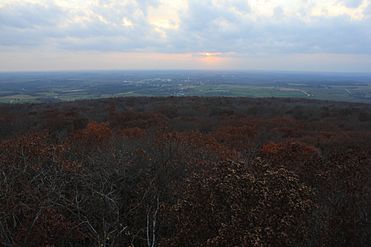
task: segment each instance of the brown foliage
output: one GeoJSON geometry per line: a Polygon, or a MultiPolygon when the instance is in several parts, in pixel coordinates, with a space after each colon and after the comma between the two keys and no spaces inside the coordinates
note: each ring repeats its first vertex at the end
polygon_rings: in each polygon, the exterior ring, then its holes
{"type": "Polygon", "coordinates": [[[75,140],[85,142],[88,146],[89,144],[93,145],[97,145],[102,144],[110,139],[112,135],[112,131],[108,123],[102,123],[90,122],[86,127],[86,128],[82,130],[75,133],[74,138],[75,140]]]}
{"type": "Polygon", "coordinates": [[[314,147],[315,146],[308,145],[298,142],[292,141],[281,143],[268,143],[262,146],[261,150],[261,154],[269,156],[276,160],[287,161],[292,161],[305,160],[310,158],[314,156],[318,156],[320,153],[319,149],[314,147]]]}
{"type": "Polygon", "coordinates": [[[133,128],[128,128],[122,129],[120,130],[120,134],[124,137],[135,139],[143,137],[145,135],[145,131],[144,130],[140,128],[135,127],[133,128]]]}
{"type": "Polygon", "coordinates": [[[192,172],[181,191],[182,195],[175,204],[165,210],[170,213],[169,218],[174,221],[176,234],[163,241],[165,245],[174,246],[235,246],[241,245],[246,246],[296,246],[306,240],[310,224],[311,212],[314,207],[313,194],[310,188],[301,183],[297,176],[284,169],[274,170],[269,170],[268,166],[258,160],[253,164],[248,164],[236,162],[223,162],[213,163],[203,162],[194,166],[192,172]]]}
{"type": "Polygon", "coordinates": [[[371,241],[370,207],[371,147],[371,126],[362,112],[370,112],[369,106],[306,101],[269,99],[173,97],[169,98],[129,98],[65,103],[54,105],[32,105],[0,106],[0,198],[0,245],[9,246],[313,246],[368,246],[371,241]]]}

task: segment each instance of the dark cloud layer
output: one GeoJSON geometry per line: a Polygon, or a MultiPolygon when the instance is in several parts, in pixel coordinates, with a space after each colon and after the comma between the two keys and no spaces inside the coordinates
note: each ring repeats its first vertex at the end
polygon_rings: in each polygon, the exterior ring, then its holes
{"type": "MultiPolygon", "coordinates": [[[[255,16],[248,2],[240,0],[232,1],[219,5],[210,0],[200,1],[188,0],[188,8],[178,13],[179,23],[177,28],[156,28],[148,16],[149,7],[156,8],[161,3],[157,0],[141,0],[133,3],[129,2],[124,4],[106,0],[100,0],[100,5],[91,6],[88,12],[81,13],[52,4],[28,4],[24,3],[10,4],[0,8],[0,49],[8,49],[12,47],[29,49],[31,47],[45,47],[58,50],[79,51],[142,51],[165,52],[198,52],[207,51],[254,54],[287,53],[364,53],[371,54],[371,7],[366,8],[364,18],[355,20],[346,15],[332,17],[328,16],[287,16],[281,7],[275,8],[273,17],[255,16]],[[132,25],[122,25],[124,19],[128,20],[132,25]]],[[[342,0],[341,3],[350,8],[358,8],[363,1],[358,0],[353,1],[342,0]]]]}

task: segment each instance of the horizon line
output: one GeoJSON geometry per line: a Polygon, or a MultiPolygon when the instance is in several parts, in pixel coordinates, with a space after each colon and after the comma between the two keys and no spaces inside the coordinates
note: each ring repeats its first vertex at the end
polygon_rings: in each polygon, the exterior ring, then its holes
{"type": "Polygon", "coordinates": [[[75,69],[77,70],[72,69],[50,70],[0,70],[0,74],[33,73],[79,73],[85,72],[83,73],[104,72],[188,72],[223,72],[254,73],[290,73],[294,74],[297,73],[304,74],[302,73],[315,74],[345,74],[343,75],[350,74],[367,75],[371,76],[371,71],[328,71],[316,70],[318,71],[312,70],[280,70],[258,69],[176,69],[172,68],[166,69],[149,69],[145,68],[143,69],[75,69]]]}

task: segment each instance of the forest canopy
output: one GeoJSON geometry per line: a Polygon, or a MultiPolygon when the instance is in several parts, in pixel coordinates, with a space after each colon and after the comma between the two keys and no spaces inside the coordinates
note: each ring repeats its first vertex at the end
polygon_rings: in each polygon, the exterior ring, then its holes
{"type": "Polygon", "coordinates": [[[371,106],[366,104],[343,103],[298,99],[262,99],[209,97],[129,97],[47,104],[0,105],[0,243],[4,246],[368,246],[371,242],[371,227],[369,215],[371,211],[371,106]]]}

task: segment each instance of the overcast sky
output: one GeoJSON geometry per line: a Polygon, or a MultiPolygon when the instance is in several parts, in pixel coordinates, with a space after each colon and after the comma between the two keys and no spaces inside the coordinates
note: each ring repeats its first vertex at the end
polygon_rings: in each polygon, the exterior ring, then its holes
{"type": "Polygon", "coordinates": [[[19,70],[140,69],[195,69],[282,70],[358,72],[371,72],[371,0],[182,0],[18,0],[0,0],[0,71],[19,70]]]}

